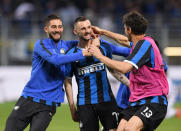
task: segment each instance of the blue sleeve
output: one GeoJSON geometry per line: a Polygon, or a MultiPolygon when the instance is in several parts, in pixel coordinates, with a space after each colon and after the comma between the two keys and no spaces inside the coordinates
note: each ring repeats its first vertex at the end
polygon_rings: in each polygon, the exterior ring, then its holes
{"type": "Polygon", "coordinates": [[[114,45],[113,44],[102,39],[99,40],[103,43],[104,43],[108,44],[110,47],[112,51],[112,54],[126,57],[129,56],[130,52],[131,49],[127,47],[118,46],[114,45]]]}
{"type": "Polygon", "coordinates": [[[71,47],[77,46],[78,42],[77,40],[68,40],[70,41],[66,41],[66,46],[67,44],[68,48],[73,48],[71,47]]]}
{"type": "Polygon", "coordinates": [[[46,45],[43,43],[41,41],[41,44],[39,39],[35,44],[34,48],[34,52],[40,56],[47,61],[55,65],[59,65],[64,64],[75,61],[79,60],[84,58],[83,54],[81,53],[83,52],[81,52],[70,54],[62,55],[64,54],[57,54],[51,46],[46,45]]]}
{"type": "Polygon", "coordinates": [[[126,61],[127,61],[131,62],[136,69],[138,69],[138,67],[140,67],[146,63],[151,60],[151,51],[152,47],[151,43],[148,42],[150,41],[142,40],[138,42],[134,48],[131,54],[128,56],[126,61]]]}
{"type": "Polygon", "coordinates": [[[65,65],[66,69],[66,71],[65,76],[68,77],[73,77],[72,65],[73,64],[69,63],[65,65]]]}

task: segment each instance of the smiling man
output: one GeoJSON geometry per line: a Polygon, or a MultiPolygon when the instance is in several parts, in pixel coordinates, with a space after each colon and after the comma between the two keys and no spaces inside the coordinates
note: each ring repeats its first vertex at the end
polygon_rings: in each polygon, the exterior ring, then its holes
{"type": "Polygon", "coordinates": [[[33,53],[31,78],[25,86],[21,95],[8,119],[7,119],[5,131],[23,131],[30,123],[30,131],[45,131],[49,124],[52,118],[56,111],[56,107],[60,105],[64,100],[64,95],[63,84],[65,72],[65,67],[63,64],[74,61],[80,60],[84,58],[84,56],[89,54],[87,50],[81,51],[77,53],[66,55],[64,55],[65,51],[74,46],[79,42],[75,41],[67,41],[61,40],[63,29],[62,20],[57,15],[51,15],[46,18],[45,23],[44,30],[48,37],[42,40],[38,40],[35,44],[33,53]]]}
{"type": "MultiPolygon", "coordinates": [[[[73,62],[67,65],[67,78],[65,81],[65,87],[68,99],[73,120],[80,122],[80,131],[99,131],[99,120],[104,127],[106,131],[115,131],[117,127],[117,122],[114,114],[120,111],[119,110],[116,105],[112,92],[107,75],[106,67],[104,63],[103,63],[94,57],[93,56],[87,57],[79,61],[73,62]],[[77,106],[78,114],[77,114],[72,95],[72,85],[71,81],[74,73],[78,85],[77,106]]],[[[99,48],[104,55],[112,59],[112,53],[114,54],[127,56],[131,50],[128,48],[115,46],[108,42],[102,39],[96,39],[92,40],[91,34],[92,30],[92,26],[90,20],[85,17],[81,16],[74,21],[74,33],[79,39],[78,45],[70,49],[66,54],[73,54],[71,53],[81,52],[86,49],[91,45],[99,45],[99,48]]]]}

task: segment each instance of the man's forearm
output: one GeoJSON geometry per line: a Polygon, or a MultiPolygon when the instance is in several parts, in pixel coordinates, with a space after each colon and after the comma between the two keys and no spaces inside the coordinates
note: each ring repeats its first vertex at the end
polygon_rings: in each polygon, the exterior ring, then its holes
{"type": "Polygon", "coordinates": [[[65,79],[64,84],[67,97],[68,102],[70,106],[74,105],[73,94],[72,88],[72,84],[71,80],[67,79],[65,79]]]}
{"type": "Polygon", "coordinates": [[[130,47],[130,45],[127,37],[123,35],[116,33],[103,29],[102,28],[101,34],[111,38],[112,39],[118,42],[119,43],[124,46],[130,47]]]}
{"type": "Polygon", "coordinates": [[[114,60],[111,59],[102,55],[98,57],[97,58],[104,63],[110,68],[117,70],[125,74],[126,73],[127,73],[132,69],[132,65],[128,63],[114,60]]]}
{"type": "Polygon", "coordinates": [[[129,79],[125,76],[126,75],[116,70],[110,70],[110,68],[108,68],[111,74],[119,81],[124,84],[128,87],[130,86],[130,84],[129,79]]]}

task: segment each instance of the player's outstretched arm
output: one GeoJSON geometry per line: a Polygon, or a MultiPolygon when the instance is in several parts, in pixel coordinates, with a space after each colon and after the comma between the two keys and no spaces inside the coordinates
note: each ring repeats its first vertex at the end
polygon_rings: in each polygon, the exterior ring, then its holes
{"type": "Polygon", "coordinates": [[[103,29],[100,28],[95,26],[92,26],[92,28],[95,34],[96,33],[102,35],[104,35],[114,40],[124,46],[130,47],[130,44],[127,37],[123,35],[116,33],[103,29]]]}
{"type": "Polygon", "coordinates": [[[131,49],[127,47],[120,46],[114,45],[114,44],[109,42],[102,39],[100,39],[101,42],[109,45],[112,51],[112,54],[126,57],[129,56],[131,49]]]}
{"type": "Polygon", "coordinates": [[[65,91],[66,91],[67,98],[69,105],[70,110],[72,118],[74,122],[79,122],[79,118],[78,117],[76,108],[74,102],[73,98],[72,83],[72,79],[70,79],[66,78],[64,82],[65,91]]]}
{"type": "Polygon", "coordinates": [[[129,79],[125,76],[126,75],[116,70],[109,68],[108,67],[109,72],[119,81],[128,87],[130,86],[130,82],[129,79]]]}
{"type": "Polygon", "coordinates": [[[104,63],[110,68],[117,70],[125,74],[126,73],[127,73],[133,68],[132,64],[128,63],[129,62],[124,62],[113,60],[103,55],[102,54],[98,48],[96,46],[92,45],[89,47],[89,52],[98,59],[104,63]]]}
{"type": "Polygon", "coordinates": [[[68,63],[76,61],[83,59],[84,59],[84,56],[88,56],[92,55],[87,51],[89,50],[83,50],[85,51],[75,53],[67,54],[63,55],[65,54],[60,54],[55,52],[54,48],[50,47],[52,46],[46,45],[42,42],[38,41],[35,44],[34,48],[34,52],[40,56],[47,61],[55,65],[59,65],[68,63]]]}

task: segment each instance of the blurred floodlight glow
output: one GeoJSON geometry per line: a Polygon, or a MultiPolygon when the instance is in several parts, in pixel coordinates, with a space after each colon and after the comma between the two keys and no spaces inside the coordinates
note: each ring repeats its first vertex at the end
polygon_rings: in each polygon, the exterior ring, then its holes
{"type": "Polygon", "coordinates": [[[181,47],[166,47],[164,50],[164,54],[167,56],[181,56],[181,47]]]}

